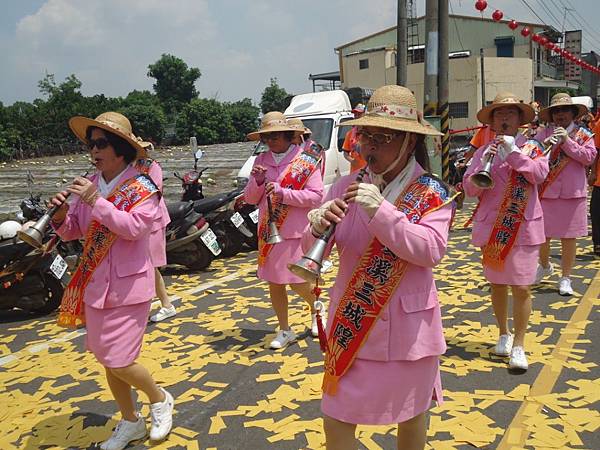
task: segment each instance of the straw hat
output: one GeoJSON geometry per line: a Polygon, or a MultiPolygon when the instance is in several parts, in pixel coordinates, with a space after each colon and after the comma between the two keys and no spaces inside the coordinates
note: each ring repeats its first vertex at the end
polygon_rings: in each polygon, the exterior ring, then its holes
{"type": "Polygon", "coordinates": [[[573,103],[572,98],[566,93],[556,93],[551,99],[550,106],[541,110],[539,114],[541,120],[547,122],[552,122],[551,112],[552,108],[564,106],[571,106],[578,111],[577,112],[572,120],[575,120],[587,113],[589,110],[585,105],[573,103]]]}
{"type": "Polygon", "coordinates": [[[87,144],[86,132],[89,127],[96,127],[122,138],[128,142],[136,151],[136,159],[142,158],[146,157],[146,152],[144,148],[133,133],[130,121],[122,114],[115,112],[105,112],[96,117],[96,119],[92,119],[81,116],[72,117],[68,122],[71,129],[76,136],[83,142],[87,144]]]}
{"type": "Polygon", "coordinates": [[[277,111],[273,111],[267,113],[263,116],[259,130],[250,133],[246,136],[249,140],[256,141],[260,139],[260,135],[266,133],[285,131],[294,131],[302,135],[303,131],[290,125],[283,113],[277,111]]]}
{"type": "Polygon", "coordinates": [[[311,134],[312,132],[309,128],[304,125],[301,119],[297,118],[288,118],[287,120],[288,124],[297,130],[301,131],[302,134],[311,134]]]}
{"type": "Polygon", "coordinates": [[[372,95],[367,105],[367,111],[362,117],[344,122],[340,125],[346,126],[351,125],[380,127],[400,131],[426,135],[432,135],[437,136],[442,134],[424,120],[419,112],[417,108],[416,98],[410,90],[404,87],[395,85],[388,85],[376,89],[372,95]]]}
{"type": "Polygon", "coordinates": [[[492,121],[493,111],[504,106],[516,106],[522,113],[522,119],[520,125],[529,123],[535,119],[535,111],[533,107],[528,104],[524,103],[513,94],[509,92],[501,92],[497,94],[492,103],[482,108],[477,114],[477,119],[484,124],[491,125],[492,121]]]}

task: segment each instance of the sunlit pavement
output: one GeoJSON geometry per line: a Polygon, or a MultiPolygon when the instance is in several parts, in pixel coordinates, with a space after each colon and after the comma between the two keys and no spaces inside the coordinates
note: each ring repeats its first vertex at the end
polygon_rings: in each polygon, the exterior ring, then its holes
{"type": "MultiPolygon", "coordinates": [[[[525,374],[509,372],[506,360],[490,353],[497,337],[487,285],[482,277],[478,254],[469,243],[470,231],[461,229],[468,212],[458,212],[446,257],[436,270],[448,349],[441,361],[445,403],[431,410],[428,448],[442,449],[475,448],[600,448],[598,401],[600,397],[599,260],[592,258],[590,238],[581,239],[573,279],[574,297],[559,297],[556,277],[545,281],[534,289],[534,309],[526,345],[530,368],[525,374]]],[[[290,294],[290,321],[300,340],[283,351],[267,350],[268,342],[273,338],[276,321],[268,299],[266,285],[255,277],[255,252],[224,260],[215,261],[208,272],[192,273],[169,269],[165,272],[171,294],[182,296],[176,303],[178,315],[162,324],[149,324],[140,361],[151,370],[158,382],[176,396],[174,427],[168,440],[160,444],[140,443],[129,448],[179,449],[284,449],[323,448],[324,438],[319,407],[322,359],[317,340],[307,336],[311,316],[301,301],[290,294]]],[[[15,311],[0,316],[0,449],[91,448],[108,437],[118,418],[100,366],[84,348],[84,331],[70,332],[56,326],[54,315],[34,319],[15,311]]],[[[358,427],[361,448],[395,448],[395,426],[358,427]]],[[[325,276],[330,286],[336,273],[336,267],[325,276]]],[[[552,259],[557,263],[558,247],[553,245],[552,259]]],[[[145,403],[141,411],[148,417],[149,409],[145,403]]]]}

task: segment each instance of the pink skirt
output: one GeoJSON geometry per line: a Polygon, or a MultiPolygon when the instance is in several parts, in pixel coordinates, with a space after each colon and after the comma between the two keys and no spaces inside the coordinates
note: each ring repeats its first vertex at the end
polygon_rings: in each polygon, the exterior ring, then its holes
{"type": "Polygon", "coordinates": [[[149,241],[150,251],[150,256],[153,267],[158,268],[167,265],[166,250],[166,228],[162,228],[151,232],[149,241]]]}
{"type": "Polygon", "coordinates": [[[545,236],[548,238],[574,238],[587,236],[588,232],[587,205],[587,200],[584,196],[583,198],[563,199],[550,199],[542,198],[541,203],[544,214],[544,220],[545,236]]]}
{"type": "Polygon", "coordinates": [[[540,245],[514,245],[505,261],[504,270],[500,272],[483,265],[483,270],[484,276],[490,283],[507,285],[528,286],[534,283],[539,254],[539,249],[540,245]]]}
{"type": "Polygon", "coordinates": [[[276,284],[293,284],[304,283],[305,280],[295,275],[287,269],[288,263],[295,263],[304,255],[301,246],[301,238],[296,239],[284,239],[282,243],[275,244],[267,257],[264,265],[258,268],[257,273],[258,278],[276,284]]]}
{"type": "Polygon", "coordinates": [[[129,366],[136,360],[139,355],[151,305],[150,301],[142,303],[105,309],[97,309],[85,304],[86,328],[86,348],[93,353],[97,360],[104,366],[110,368],[120,368],[129,366]]]}
{"type": "Polygon", "coordinates": [[[323,394],[321,409],[325,415],[346,423],[372,425],[384,425],[402,423],[428,410],[435,399],[440,405],[443,401],[438,356],[432,356],[413,361],[376,361],[355,359],[350,369],[338,382],[338,388],[335,396],[323,394]]]}

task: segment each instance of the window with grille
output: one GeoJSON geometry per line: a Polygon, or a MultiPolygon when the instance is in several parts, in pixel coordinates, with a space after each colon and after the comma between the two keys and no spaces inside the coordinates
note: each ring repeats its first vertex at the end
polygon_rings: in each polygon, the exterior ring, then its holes
{"type": "Polygon", "coordinates": [[[369,67],[369,60],[367,59],[360,59],[359,62],[359,69],[368,69],[369,67]]]}
{"type": "Polygon", "coordinates": [[[423,63],[425,60],[425,49],[423,48],[416,48],[414,49],[409,49],[408,52],[408,59],[410,64],[423,63]]]}
{"type": "Polygon", "coordinates": [[[468,118],[469,114],[468,102],[456,102],[454,103],[449,103],[449,116],[452,118],[468,118]]]}

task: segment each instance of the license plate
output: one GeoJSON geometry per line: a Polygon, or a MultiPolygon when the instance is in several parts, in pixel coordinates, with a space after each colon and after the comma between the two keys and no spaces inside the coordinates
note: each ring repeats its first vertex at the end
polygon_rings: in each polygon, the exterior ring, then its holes
{"type": "Polygon", "coordinates": [[[237,212],[236,213],[232,215],[230,219],[236,228],[239,228],[244,221],[242,215],[237,212]]]}
{"type": "Polygon", "coordinates": [[[218,242],[215,233],[209,228],[201,235],[201,239],[208,249],[216,256],[221,253],[221,249],[218,242]]]}
{"type": "Polygon", "coordinates": [[[66,271],[68,267],[68,265],[65,260],[60,256],[62,255],[57,255],[50,266],[50,270],[55,277],[60,280],[62,278],[66,271]]]}
{"type": "Polygon", "coordinates": [[[258,223],[259,211],[260,210],[256,209],[249,214],[249,216],[255,225],[256,224],[258,223]]]}

